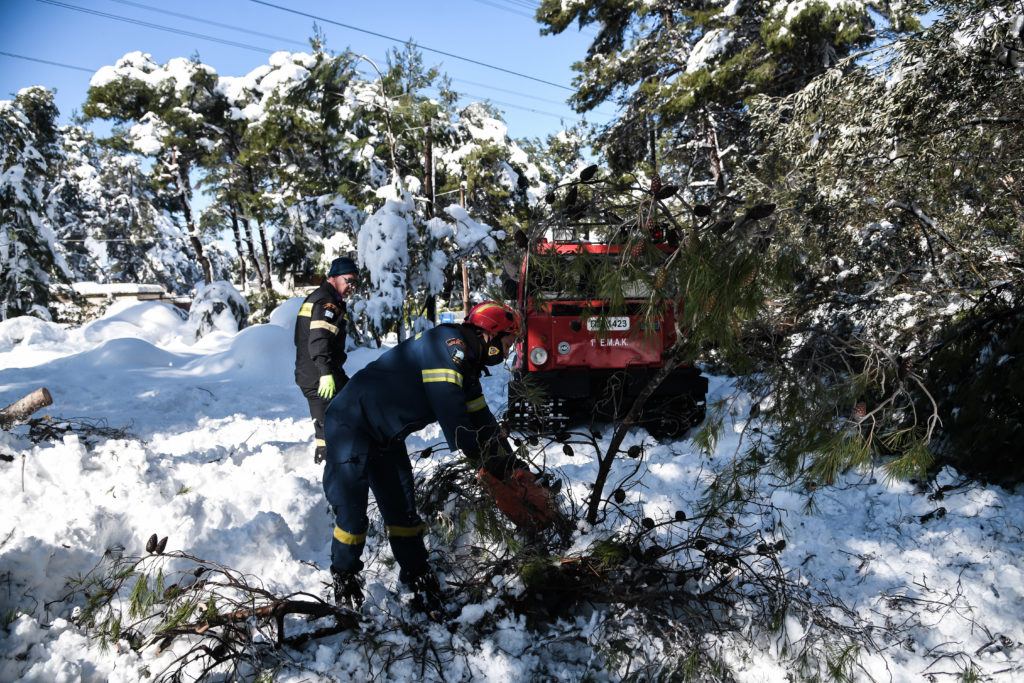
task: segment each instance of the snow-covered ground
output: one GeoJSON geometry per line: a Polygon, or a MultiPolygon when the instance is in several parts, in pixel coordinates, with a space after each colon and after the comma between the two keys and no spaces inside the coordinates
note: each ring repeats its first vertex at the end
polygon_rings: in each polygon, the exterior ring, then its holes
{"type": "MultiPolygon", "coordinates": [[[[142,555],[149,535],[169,536],[168,546],[260,578],[270,591],[325,594],[332,523],[323,498],[306,405],[292,379],[292,323],[300,300],[291,300],[276,311],[270,323],[232,334],[215,332],[191,344],[183,317],[166,303],[117,304],[103,318],[76,329],[22,317],[0,323],[0,407],[43,385],[55,401],[44,413],[127,431],[138,438],[102,438],[92,447],[70,434],[61,441],[31,444],[24,426],[0,436],[0,558],[0,681],[136,681],[145,669],[157,673],[174,653],[101,646],[73,624],[67,579],[92,571],[108,552],[142,555]]],[[[992,680],[1024,680],[1024,493],[965,482],[948,469],[926,488],[857,472],[814,494],[815,508],[806,511],[806,491],[765,481],[763,493],[783,514],[778,532],[788,543],[778,558],[790,575],[826,588],[866,621],[902,634],[898,639],[881,638],[864,654],[857,675],[865,680],[955,680],[969,668],[992,680]]],[[[557,658],[512,615],[477,641],[465,633],[489,606],[464,606],[457,635],[439,625],[425,628],[426,637],[466,638],[465,656],[450,659],[441,672],[396,662],[384,672],[372,663],[365,643],[348,632],[325,638],[289,654],[277,681],[431,678],[448,680],[614,680],[618,675],[602,669],[585,638],[573,645],[580,652],[557,658]]],[[[643,486],[630,489],[632,500],[655,518],[693,507],[708,473],[733,459],[750,403],[725,378],[711,377],[711,398],[733,397],[725,434],[712,457],[701,456],[689,440],[659,445],[638,432],[626,443],[645,443],[643,486]]],[[[791,681],[792,670],[767,649],[763,652],[732,652],[727,656],[739,680],[791,681]]],[[[367,567],[370,614],[393,596],[398,578],[384,551],[367,567]]],[[[547,459],[578,492],[594,477],[595,465],[580,454],[570,459],[559,452],[547,459]]],[[[505,374],[498,372],[484,382],[491,407],[503,406],[505,374]]],[[[410,437],[410,451],[442,440],[438,429],[431,427],[410,437]]],[[[350,375],[381,352],[359,348],[348,357],[350,375]]],[[[788,624],[789,637],[799,638],[799,625],[788,624]]],[[[416,468],[432,467],[431,461],[416,460],[416,468]]]]}

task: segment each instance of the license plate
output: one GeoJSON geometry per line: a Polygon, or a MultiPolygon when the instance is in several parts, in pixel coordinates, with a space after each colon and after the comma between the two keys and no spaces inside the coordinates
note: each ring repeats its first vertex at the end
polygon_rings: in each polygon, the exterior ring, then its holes
{"type": "Polygon", "coordinates": [[[610,331],[628,331],[630,328],[630,318],[624,316],[620,317],[609,317],[605,319],[598,317],[590,317],[587,321],[587,327],[588,331],[597,331],[601,330],[610,331]],[[602,327],[602,321],[604,324],[602,327]]]}

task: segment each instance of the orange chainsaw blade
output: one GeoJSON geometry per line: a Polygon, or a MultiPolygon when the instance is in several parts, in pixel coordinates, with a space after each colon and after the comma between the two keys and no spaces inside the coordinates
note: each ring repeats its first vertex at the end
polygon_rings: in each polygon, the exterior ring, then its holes
{"type": "Polygon", "coordinates": [[[538,531],[549,528],[559,516],[557,505],[551,492],[537,483],[534,475],[526,469],[515,470],[503,482],[481,467],[478,476],[478,480],[484,488],[495,500],[498,509],[516,525],[538,531]]]}

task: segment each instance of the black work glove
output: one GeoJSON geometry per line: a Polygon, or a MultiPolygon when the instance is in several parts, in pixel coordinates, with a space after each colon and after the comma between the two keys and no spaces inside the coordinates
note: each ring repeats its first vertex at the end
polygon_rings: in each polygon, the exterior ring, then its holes
{"type": "Polygon", "coordinates": [[[488,457],[483,460],[483,469],[502,482],[508,475],[517,470],[528,469],[527,463],[506,452],[501,452],[500,454],[488,457]]]}

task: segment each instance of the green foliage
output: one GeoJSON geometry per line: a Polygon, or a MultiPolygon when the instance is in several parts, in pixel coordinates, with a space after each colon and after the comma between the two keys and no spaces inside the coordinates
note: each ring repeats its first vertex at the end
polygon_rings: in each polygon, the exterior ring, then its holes
{"type": "Polygon", "coordinates": [[[1024,82],[1005,56],[1022,45],[1011,21],[991,21],[991,8],[953,2],[930,28],[879,47],[871,58],[844,60],[793,96],[752,99],[753,131],[765,141],[758,163],[746,180],[752,188],[771,188],[768,198],[781,208],[773,248],[795,256],[785,270],[796,288],[776,288],[777,305],[748,332],[743,344],[757,358],[763,373],[745,383],[757,395],[772,396],[773,408],[765,423],[776,429],[777,460],[788,472],[800,467],[805,452],[817,481],[830,481],[837,471],[880,461],[888,477],[920,476],[937,464],[950,464],[999,480],[1020,480],[1021,470],[999,455],[1018,441],[1020,381],[1003,359],[1017,355],[1022,340],[1013,332],[1024,284],[1018,267],[1024,210],[1019,200],[1024,151],[1012,130],[1023,117],[1024,82]],[[866,409],[867,418],[854,416],[858,405],[866,409]]]}
{"type": "Polygon", "coordinates": [[[724,422],[728,414],[728,406],[726,401],[722,399],[708,404],[705,419],[696,431],[691,433],[690,437],[700,453],[709,457],[716,453],[719,437],[724,427],[724,422]]]}
{"type": "Polygon", "coordinates": [[[152,603],[155,592],[149,591],[149,578],[144,574],[139,574],[129,597],[129,616],[136,618],[146,614],[152,603]]]}
{"type": "Polygon", "coordinates": [[[250,313],[247,321],[247,325],[265,324],[269,322],[271,313],[286,299],[283,295],[274,291],[268,291],[262,290],[257,292],[250,292],[246,295],[246,299],[249,305],[250,313]]]}
{"type": "Polygon", "coordinates": [[[1024,481],[1024,463],[1015,455],[1024,441],[1024,367],[1016,361],[1024,344],[1024,314],[1005,304],[1002,297],[992,297],[973,311],[950,325],[929,364],[928,385],[935,388],[934,397],[938,404],[944,437],[942,455],[961,471],[1006,485],[1024,481]]]}
{"type": "Polygon", "coordinates": [[[606,569],[616,567],[626,561],[629,557],[628,547],[624,544],[618,541],[611,539],[600,539],[591,546],[590,551],[591,556],[599,568],[606,569]]]}

